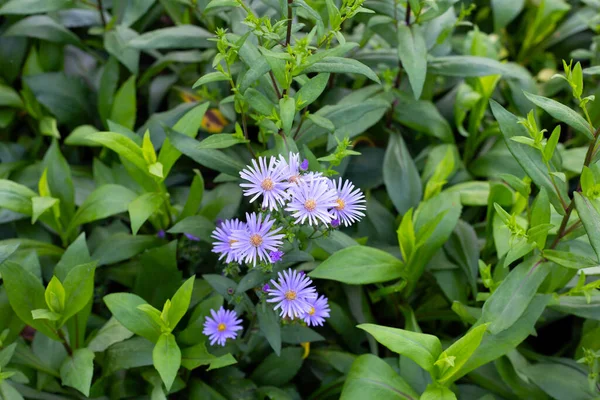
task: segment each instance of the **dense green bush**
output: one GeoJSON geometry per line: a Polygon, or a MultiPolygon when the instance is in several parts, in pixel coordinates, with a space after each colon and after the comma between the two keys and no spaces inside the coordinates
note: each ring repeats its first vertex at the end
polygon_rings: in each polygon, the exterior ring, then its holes
{"type": "Polygon", "coordinates": [[[124,0],[0,0],[0,399],[134,398],[231,399],[599,399],[600,360],[600,100],[595,100],[600,74],[600,0],[124,0]]]}

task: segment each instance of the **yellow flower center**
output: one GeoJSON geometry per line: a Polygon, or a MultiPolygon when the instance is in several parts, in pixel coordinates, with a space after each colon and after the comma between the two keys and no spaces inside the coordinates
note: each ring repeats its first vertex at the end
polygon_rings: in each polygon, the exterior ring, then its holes
{"type": "Polygon", "coordinates": [[[285,298],[288,300],[295,300],[297,297],[296,291],[290,290],[286,292],[285,293],[285,298]]]}
{"type": "Polygon", "coordinates": [[[267,178],[262,181],[261,186],[262,189],[267,191],[271,191],[274,187],[274,183],[271,178],[267,178]]]}
{"type": "Polygon", "coordinates": [[[345,206],[345,201],[343,199],[339,198],[336,200],[337,206],[334,208],[339,211],[340,211],[344,210],[345,206]]]}
{"type": "Polygon", "coordinates": [[[316,208],[317,204],[315,200],[313,199],[309,199],[305,201],[304,206],[306,210],[310,212],[314,210],[316,208]]]}
{"type": "Polygon", "coordinates": [[[238,240],[232,239],[230,240],[229,241],[229,246],[232,247],[234,243],[238,242],[238,240]]]}
{"type": "Polygon", "coordinates": [[[252,246],[256,247],[260,246],[263,242],[263,239],[261,235],[258,234],[254,234],[250,236],[250,241],[252,245],[252,246]]]}
{"type": "Polygon", "coordinates": [[[314,307],[311,306],[310,311],[309,309],[308,313],[310,316],[314,315],[316,311],[314,307]]]}
{"type": "Polygon", "coordinates": [[[220,323],[217,328],[218,330],[218,331],[222,332],[222,331],[226,330],[226,325],[224,323],[220,323]]]}

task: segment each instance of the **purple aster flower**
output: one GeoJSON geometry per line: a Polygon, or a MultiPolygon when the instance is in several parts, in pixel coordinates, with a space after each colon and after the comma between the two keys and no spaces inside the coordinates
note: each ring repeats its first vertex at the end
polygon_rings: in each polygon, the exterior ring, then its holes
{"type": "Polygon", "coordinates": [[[227,339],[235,339],[237,336],[237,331],[242,330],[242,320],[237,318],[236,312],[232,310],[226,310],[221,306],[217,312],[210,310],[212,317],[207,316],[205,320],[203,334],[209,337],[211,346],[217,343],[222,346],[224,346],[227,339]]]}
{"type": "Polygon", "coordinates": [[[346,226],[350,226],[352,223],[357,222],[365,215],[362,211],[366,210],[364,194],[359,189],[355,189],[355,186],[348,180],[342,183],[342,178],[339,178],[339,181],[331,180],[331,186],[337,193],[336,205],[330,210],[334,217],[346,226]]]}
{"type": "Polygon", "coordinates": [[[306,171],[308,169],[309,165],[309,161],[306,159],[304,159],[301,164],[300,167],[300,168],[302,171],[306,171]]]}
{"type": "Polygon", "coordinates": [[[288,183],[293,184],[299,184],[302,177],[301,175],[300,168],[299,154],[290,152],[289,155],[289,160],[286,161],[282,155],[279,156],[278,166],[284,171],[284,176],[288,183]]]}
{"type": "Polygon", "coordinates": [[[340,220],[338,219],[334,219],[331,221],[331,225],[334,229],[335,228],[339,227],[340,223],[340,220]]]}
{"type": "Polygon", "coordinates": [[[241,260],[243,259],[246,263],[255,266],[258,258],[262,261],[270,262],[269,251],[277,251],[282,244],[282,239],[285,235],[276,233],[283,229],[280,227],[270,231],[275,221],[266,215],[263,221],[262,216],[255,213],[249,214],[247,212],[246,217],[247,221],[245,230],[234,230],[231,235],[232,242],[232,249],[241,260]]]}
{"type": "Polygon", "coordinates": [[[227,220],[222,222],[221,226],[216,228],[211,235],[215,240],[212,252],[220,254],[219,260],[226,256],[225,263],[228,264],[233,261],[238,261],[237,255],[233,250],[232,245],[236,242],[232,237],[232,232],[246,229],[246,225],[237,219],[227,220]]]}
{"type": "Polygon", "coordinates": [[[166,235],[165,231],[161,229],[161,230],[158,231],[156,235],[158,238],[163,239],[167,236],[166,235]]]}
{"type": "Polygon", "coordinates": [[[188,240],[197,242],[201,239],[189,233],[184,233],[184,235],[188,240]]]}
{"type": "Polygon", "coordinates": [[[310,309],[304,314],[303,319],[307,324],[309,326],[322,326],[326,318],[330,317],[330,310],[327,298],[322,295],[317,298],[309,301],[310,309]]]}
{"type": "Polygon", "coordinates": [[[286,190],[289,185],[287,181],[286,172],[277,161],[275,157],[271,157],[268,166],[266,158],[262,157],[257,161],[252,159],[252,166],[249,166],[240,172],[241,178],[249,182],[239,184],[244,190],[244,196],[253,196],[249,202],[252,202],[262,195],[263,197],[262,204],[262,208],[272,210],[276,210],[278,204],[283,205],[288,196],[286,190]]]}
{"type": "Polygon", "coordinates": [[[276,250],[278,251],[272,251],[269,253],[269,257],[272,263],[275,263],[281,260],[284,254],[284,252],[282,251],[276,250]]]}
{"type": "Polygon", "coordinates": [[[295,218],[295,223],[303,223],[308,219],[309,225],[318,225],[320,221],[326,224],[330,223],[334,216],[329,210],[337,205],[336,201],[337,197],[335,190],[329,188],[327,181],[322,179],[309,179],[304,183],[296,187],[290,187],[291,199],[286,210],[292,213],[292,217],[295,218]]]}
{"type": "Polygon", "coordinates": [[[312,281],[309,277],[300,275],[296,270],[289,269],[283,273],[278,272],[278,281],[271,280],[271,284],[276,288],[268,290],[268,295],[272,297],[266,301],[272,303],[278,303],[273,309],[281,309],[280,316],[284,317],[288,317],[292,319],[301,317],[310,310],[311,305],[310,300],[318,298],[315,288],[311,286],[312,281]]]}

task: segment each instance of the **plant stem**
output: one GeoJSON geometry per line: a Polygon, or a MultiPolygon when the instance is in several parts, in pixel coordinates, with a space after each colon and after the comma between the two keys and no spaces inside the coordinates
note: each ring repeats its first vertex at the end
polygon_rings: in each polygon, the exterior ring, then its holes
{"type": "Polygon", "coordinates": [[[272,82],[273,86],[277,96],[278,96],[281,100],[282,96],[281,92],[280,92],[272,70],[270,70],[269,73],[270,78],[272,82]]]}
{"type": "Polygon", "coordinates": [[[98,4],[98,8],[100,15],[100,16],[104,29],[106,29],[107,23],[104,14],[103,9],[103,5],[102,0],[97,0],[98,4]]]}
{"type": "Polygon", "coordinates": [[[287,20],[287,32],[286,36],[285,47],[287,47],[290,43],[291,39],[292,27],[292,17],[293,17],[291,5],[293,0],[287,0],[287,13],[288,11],[287,20]]]}
{"type": "Polygon", "coordinates": [[[293,136],[294,140],[297,140],[299,132],[302,126],[305,119],[305,114],[307,110],[307,108],[306,106],[302,112],[301,120],[293,136]]]}
{"type": "MultiPolygon", "coordinates": [[[[244,136],[246,140],[250,140],[248,138],[247,125],[245,112],[242,109],[242,125],[244,136]]],[[[247,144],[248,149],[254,158],[256,159],[257,157],[250,143],[250,142],[245,143],[247,144]]]]}
{"type": "Polygon", "coordinates": [[[61,340],[63,345],[69,356],[71,356],[74,354],[73,353],[72,349],[67,340],[62,330],[60,329],[59,328],[56,332],[58,336],[61,340]]]}
{"type": "MultiPolygon", "coordinates": [[[[568,206],[555,239],[551,245],[549,249],[554,249],[558,244],[561,239],[568,233],[567,228],[568,221],[572,212],[575,207],[575,203],[573,198],[568,206]]],[[[592,160],[595,151],[596,143],[600,134],[600,127],[594,133],[594,139],[590,142],[584,161],[584,167],[589,166],[592,160]]],[[[578,185],[577,191],[581,191],[581,180],[578,185]]]]}

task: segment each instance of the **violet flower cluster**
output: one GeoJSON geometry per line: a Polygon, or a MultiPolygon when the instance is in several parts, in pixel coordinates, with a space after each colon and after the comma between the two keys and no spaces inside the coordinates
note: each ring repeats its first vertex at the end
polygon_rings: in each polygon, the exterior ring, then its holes
{"type": "MultiPolygon", "coordinates": [[[[287,160],[282,156],[255,160],[239,173],[243,181],[240,185],[245,196],[250,197],[250,203],[260,200],[262,210],[269,213],[246,213],[246,222],[235,219],[222,221],[213,232],[213,251],[227,264],[234,263],[250,265],[255,268],[257,263],[272,264],[279,262],[285,254],[281,249],[285,235],[281,226],[276,226],[276,220],[269,214],[274,212],[286,215],[295,226],[307,224],[317,229],[324,226],[327,230],[336,228],[342,224],[347,227],[360,220],[366,208],[364,194],[348,180],[330,179],[319,172],[308,171],[308,160],[301,161],[298,153],[290,153],[287,160]]],[[[268,303],[275,303],[274,309],[283,319],[303,321],[307,326],[322,326],[330,311],[327,298],[318,294],[311,279],[302,272],[289,269],[278,273],[278,279],[264,285],[261,290],[268,303]]],[[[242,327],[235,311],[227,311],[222,307],[216,312],[211,309],[211,316],[206,317],[203,333],[208,336],[211,344],[225,345],[227,339],[235,339],[242,327]]]]}
{"type": "MultiPolygon", "coordinates": [[[[286,211],[297,225],[307,224],[316,227],[322,226],[336,228],[342,224],[347,227],[358,221],[364,216],[365,202],[364,194],[349,181],[341,179],[330,179],[318,172],[308,171],[308,160],[301,161],[298,153],[290,153],[287,161],[283,156],[266,158],[260,157],[239,173],[244,182],[240,184],[245,196],[251,197],[250,202],[261,199],[261,208],[266,211],[286,211]]],[[[218,253],[225,263],[233,262],[256,266],[257,262],[272,263],[279,261],[283,254],[280,250],[285,235],[279,231],[283,228],[274,226],[275,220],[269,215],[263,216],[257,213],[246,213],[246,224],[236,219],[225,221],[211,234],[214,239],[213,252],[218,253]]]]}
{"type": "MultiPolygon", "coordinates": [[[[276,303],[274,310],[280,310],[279,316],[292,320],[300,319],[309,326],[323,326],[325,319],[330,316],[330,309],[326,296],[318,295],[315,288],[312,284],[312,280],[302,272],[290,269],[278,273],[278,281],[271,280],[272,289],[268,283],[264,285],[263,290],[269,297],[266,301],[270,303],[276,303]]],[[[242,321],[234,310],[226,310],[221,306],[219,311],[211,310],[211,316],[206,316],[203,332],[209,339],[211,345],[217,344],[223,347],[228,339],[235,339],[242,328],[242,321]]]]}

